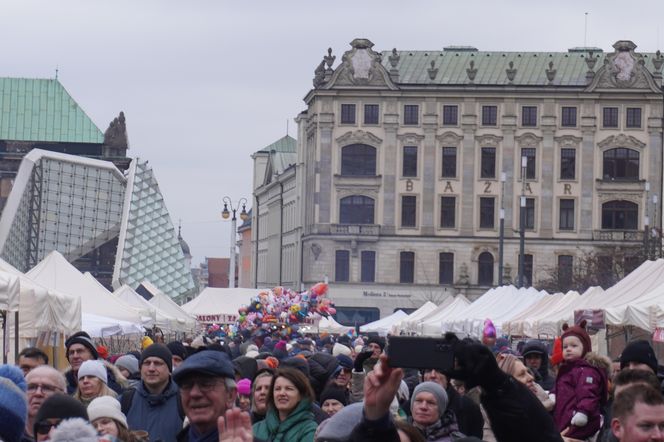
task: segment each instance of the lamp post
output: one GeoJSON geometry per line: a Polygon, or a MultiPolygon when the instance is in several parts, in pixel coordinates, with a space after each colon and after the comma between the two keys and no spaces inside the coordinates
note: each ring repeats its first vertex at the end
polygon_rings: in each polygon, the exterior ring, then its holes
{"type": "Polygon", "coordinates": [[[524,286],[525,253],[525,232],[526,200],[525,194],[526,182],[527,164],[528,158],[525,156],[521,156],[521,171],[522,187],[520,199],[520,246],[519,251],[518,284],[519,289],[524,286]]]}
{"type": "Polygon", "coordinates": [[[504,190],[506,178],[506,172],[501,172],[501,185],[500,208],[500,220],[499,253],[499,286],[503,286],[504,264],[504,220],[505,216],[504,203],[504,190]]]}
{"type": "Polygon", "coordinates": [[[246,211],[246,205],[247,201],[246,198],[241,198],[233,208],[232,200],[228,196],[224,196],[222,201],[224,205],[221,214],[223,219],[227,220],[230,216],[232,221],[231,230],[230,259],[229,268],[229,288],[235,288],[235,271],[236,267],[235,263],[236,259],[236,233],[237,229],[236,224],[237,219],[236,216],[236,211],[241,207],[242,209],[239,215],[244,222],[248,218],[248,214],[246,211]]]}

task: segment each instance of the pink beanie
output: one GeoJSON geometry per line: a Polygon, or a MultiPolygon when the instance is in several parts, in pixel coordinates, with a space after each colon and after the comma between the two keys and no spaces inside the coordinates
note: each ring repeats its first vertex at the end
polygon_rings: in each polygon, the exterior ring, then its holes
{"type": "Polygon", "coordinates": [[[251,380],[246,378],[242,379],[237,382],[237,390],[238,394],[247,396],[251,394],[251,380]]]}

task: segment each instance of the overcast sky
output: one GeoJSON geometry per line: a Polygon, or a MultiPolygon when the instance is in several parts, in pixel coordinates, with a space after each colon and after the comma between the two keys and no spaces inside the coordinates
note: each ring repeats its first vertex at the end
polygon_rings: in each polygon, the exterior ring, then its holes
{"type": "Polygon", "coordinates": [[[80,0],[0,0],[0,77],[53,78],[58,67],[59,80],[103,132],[121,109],[126,115],[130,144],[128,155],[150,160],[175,225],[182,219],[183,235],[191,247],[195,262],[229,254],[230,222],[221,221],[222,196],[251,199],[251,154],[285,135],[288,120],[291,135],[297,134],[293,118],[304,109],[303,97],[311,89],[314,70],[330,46],[339,63],[354,37],[370,38],[376,50],[438,50],[447,45],[472,45],[481,50],[530,51],[562,51],[584,44],[584,13],[588,11],[587,44],[609,51],[616,40],[629,39],[638,45],[637,51],[654,51],[661,47],[664,1],[561,1],[553,2],[505,0],[456,2],[439,0],[381,1],[211,1],[124,0],[104,1],[80,0]]]}

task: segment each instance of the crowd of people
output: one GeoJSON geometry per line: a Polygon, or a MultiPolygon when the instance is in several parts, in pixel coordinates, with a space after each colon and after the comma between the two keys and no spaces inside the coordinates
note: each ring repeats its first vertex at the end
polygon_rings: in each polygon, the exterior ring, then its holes
{"type": "Polygon", "coordinates": [[[0,440],[7,442],[55,441],[189,442],[226,441],[322,442],[345,441],[499,441],[600,441],[639,442],[664,440],[664,401],[655,353],[647,341],[630,342],[617,360],[612,361],[592,351],[591,341],[583,323],[565,328],[551,349],[547,342],[535,340],[513,343],[495,336],[495,330],[486,329],[482,340],[460,339],[451,333],[440,338],[454,350],[454,369],[392,367],[389,360],[389,341],[377,336],[352,337],[347,335],[285,336],[281,333],[241,333],[232,338],[200,336],[183,342],[155,343],[145,337],[140,349],[119,355],[111,355],[82,331],[70,336],[65,345],[69,368],[62,373],[49,365],[49,357],[38,348],[25,348],[19,355],[17,366],[0,365],[0,440]]]}

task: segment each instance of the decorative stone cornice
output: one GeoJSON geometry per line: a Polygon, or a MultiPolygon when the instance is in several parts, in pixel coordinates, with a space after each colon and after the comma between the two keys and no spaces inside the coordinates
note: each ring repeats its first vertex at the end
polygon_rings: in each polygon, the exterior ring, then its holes
{"type": "Polygon", "coordinates": [[[541,137],[539,137],[534,134],[530,132],[528,132],[521,135],[515,137],[515,141],[517,142],[520,147],[536,147],[544,139],[541,137]]]}
{"type": "Polygon", "coordinates": [[[463,136],[462,136],[450,131],[448,131],[436,136],[436,140],[443,145],[448,146],[458,146],[461,142],[463,140],[463,136]]]}
{"type": "Polygon", "coordinates": [[[630,148],[635,148],[642,149],[647,145],[632,136],[626,135],[621,133],[621,134],[609,137],[601,141],[597,144],[600,149],[606,149],[623,147],[630,148]]]}
{"type": "Polygon", "coordinates": [[[475,137],[475,139],[479,144],[487,146],[497,146],[503,139],[503,137],[498,136],[490,134],[485,134],[483,135],[479,135],[475,137]]]}
{"type": "Polygon", "coordinates": [[[424,141],[425,136],[415,133],[407,133],[403,134],[398,134],[396,138],[404,144],[412,144],[410,145],[419,144],[423,139],[424,141]]]}
{"type": "Polygon", "coordinates": [[[377,146],[381,144],[383,140],[372,134],[368,132],[361,130],[357,130],[353,131],[349,131],[334,140],[340,145],[357,144],[366,144],[370,145],[377,146]]]}
{"type": "Polygon", "coordinates": [[[560,147],[565,148],[575,148],[579,146],[583,140],[583,138],[570,135],[563,135],[565,136],[555,137],[554,139],[560,147]]]}

